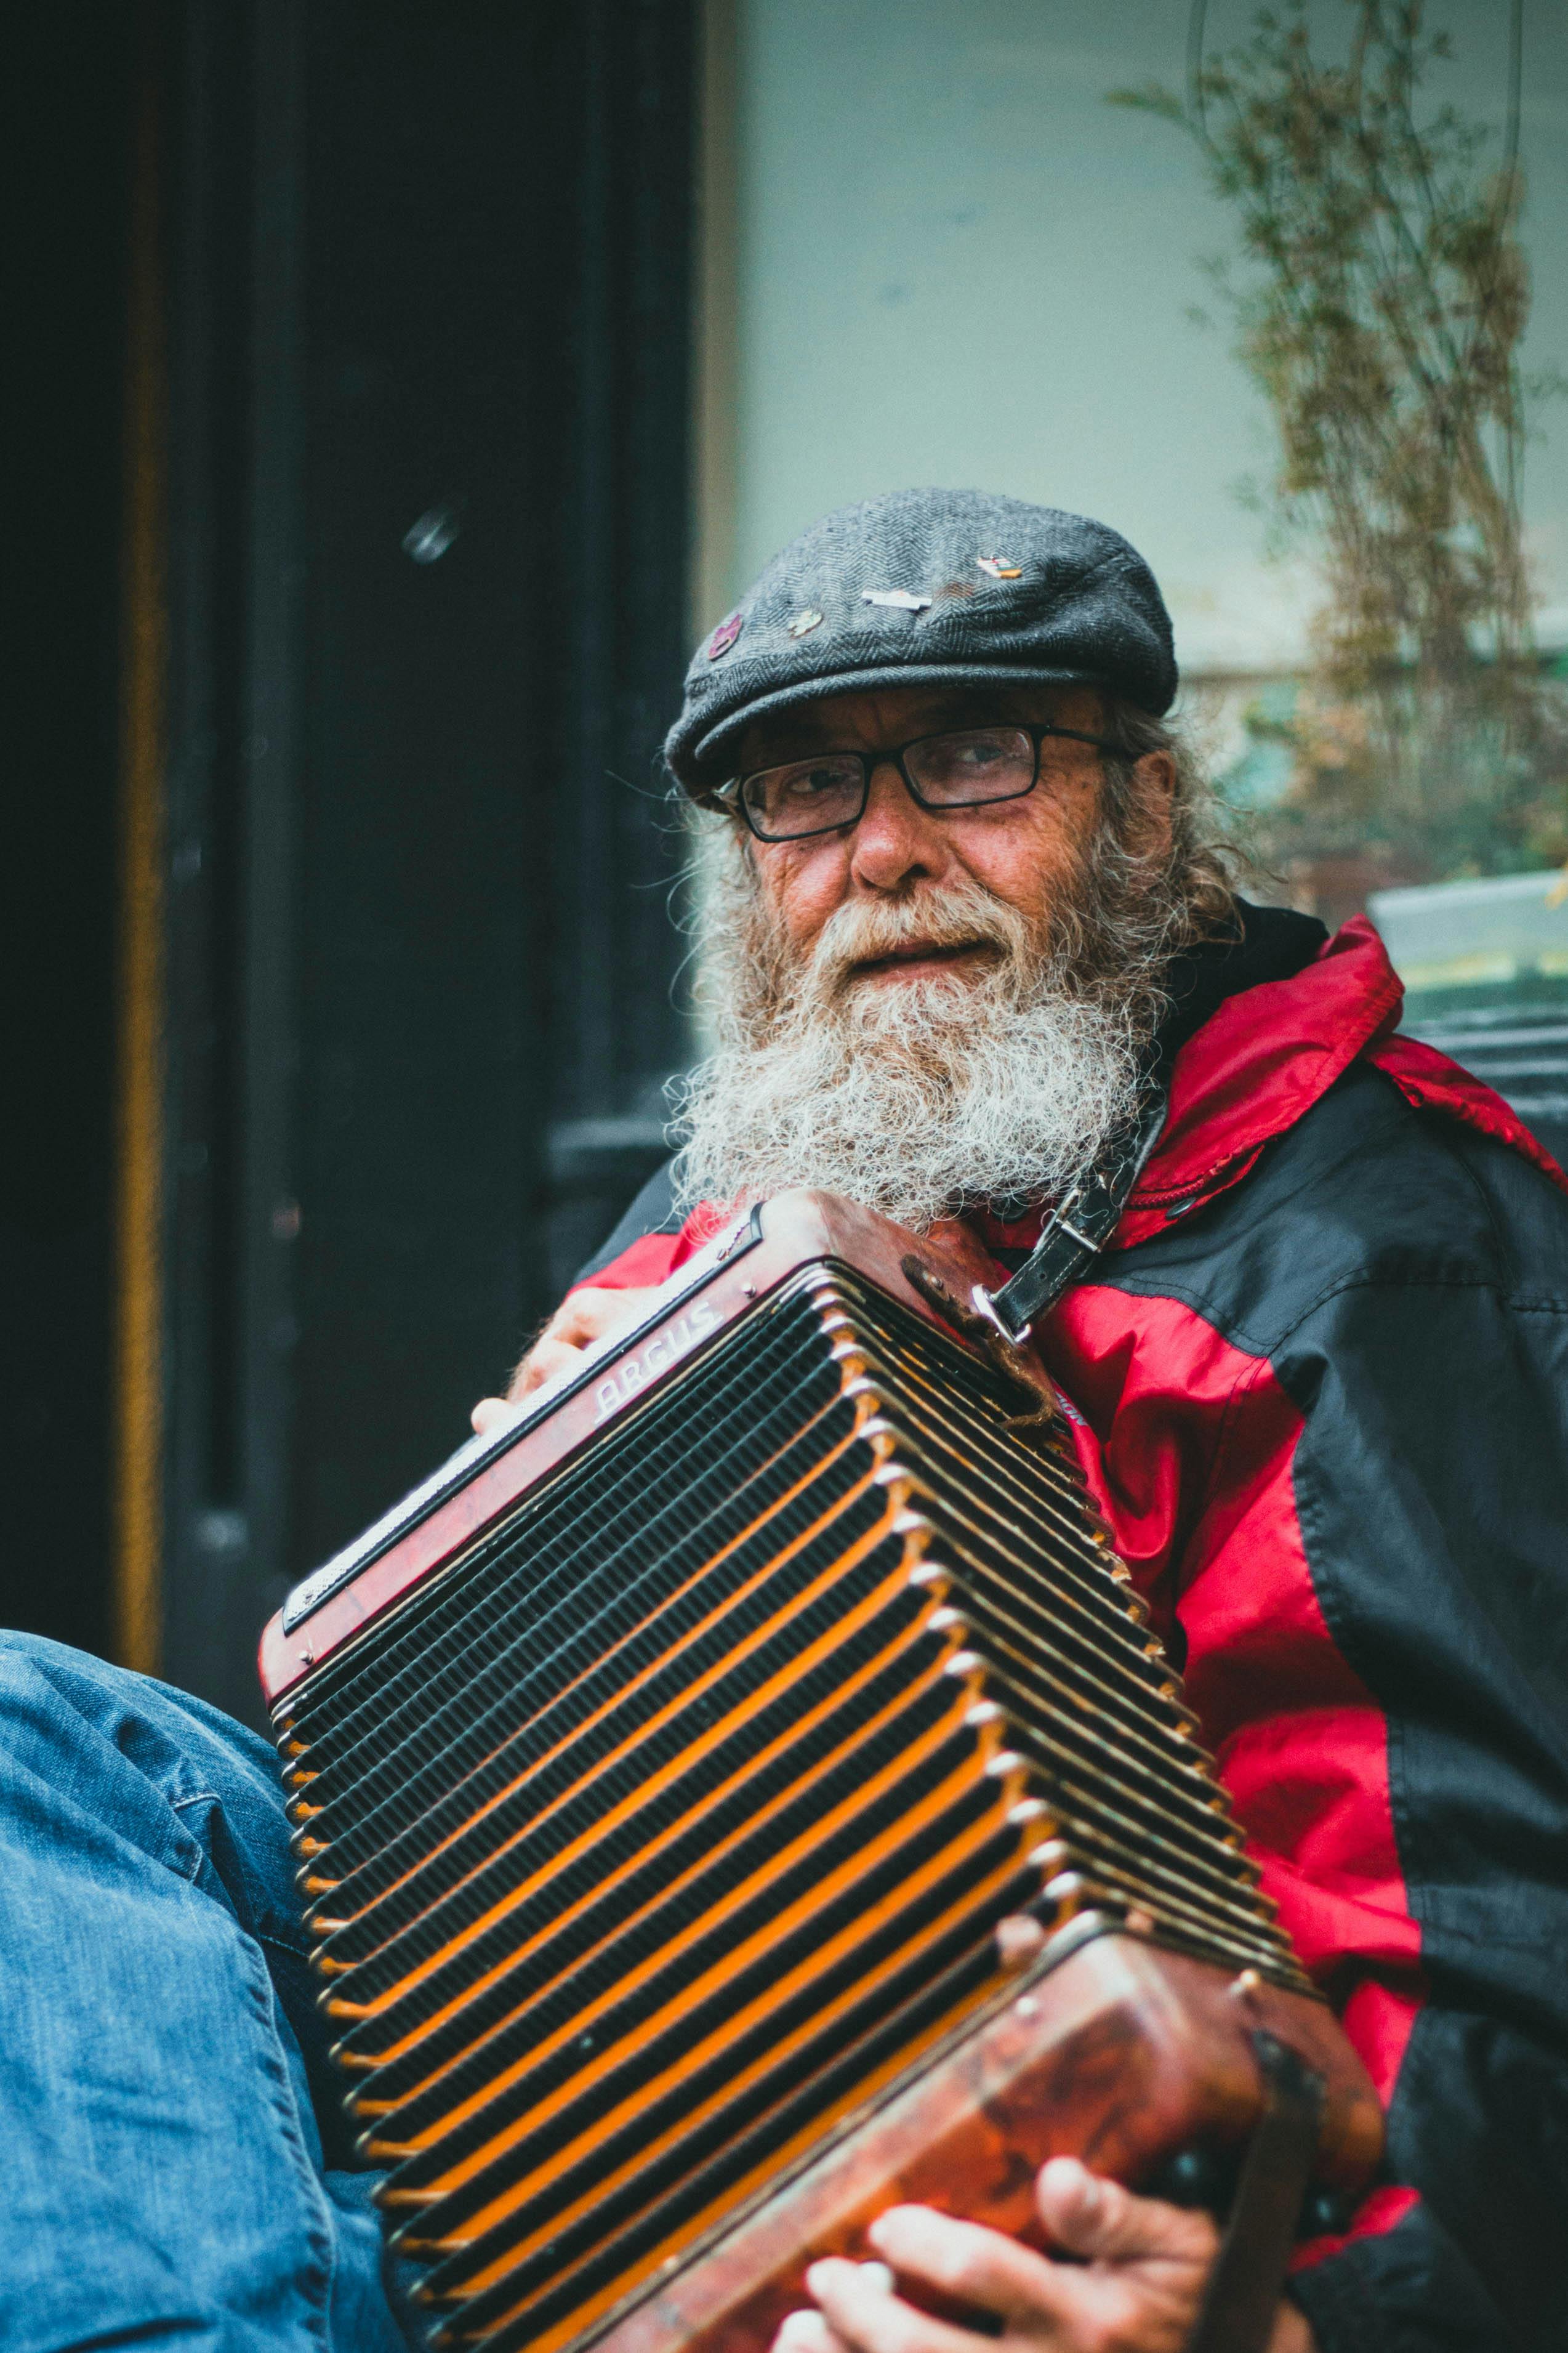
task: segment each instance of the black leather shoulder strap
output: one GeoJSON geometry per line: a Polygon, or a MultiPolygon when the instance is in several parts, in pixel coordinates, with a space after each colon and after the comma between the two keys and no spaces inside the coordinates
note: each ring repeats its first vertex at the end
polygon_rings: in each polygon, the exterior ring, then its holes
{"type": "Polygon", "coordinates": [[[1115,1136],[1095,1166],[1051,1212],[1028,1259],[995,1293],[976,1293],[975,1306],[994,1318],[1007,1339],[1018,1345],[1027,1338],[1033,1325],[1082,1274],[1113,1233],[1126,1201],[1165,1123],[1166,1097],[1163,1088],[1145,1097],[1145,1109],[1137,1123],[1115,1136]]]}

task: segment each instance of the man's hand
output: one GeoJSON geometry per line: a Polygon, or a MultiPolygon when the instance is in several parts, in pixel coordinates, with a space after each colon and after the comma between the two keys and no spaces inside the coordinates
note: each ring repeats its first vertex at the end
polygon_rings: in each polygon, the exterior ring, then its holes
{"type": "Polygon", "coordinates": [[[479,1401],[470,1419],[475,1431],[485,1436],[503,1427],[517,1405],[553,1375],[573,1367],[584,1350],[593,1343],[637,1323],[654,1290],[652,1286],[616,1290],[584,1287],[571,1293],[546,1325],[512,1376],[506,1398],[489,1398],[479,1401]]]}
{"type": "MultiPolygon", "coordinates": [[[[868,2236],[890,2271],[1001,2319],[1000,2336],[984,2335],[931,2317],[890,2291],[880,2267],[829,2259],[811,2266],[806,2282],[818,2309],[791,2314],[779,2330],[773,2353],[1182,2353],[1194,2323],[1219,2239],[1210,2216],[1137,2196],[1066,2157],[1043,2167],[1037,2184],[1037,2205],[1050,2243],[1079,2262],[1053,2261],[999,2232],[917,2207],[893,2208],[871,2225],[868,2236]]],[[[1297,2307],[1281,2305],[1268,2353],[1312,2353],[1312,2334],[1297,2307]]]]}

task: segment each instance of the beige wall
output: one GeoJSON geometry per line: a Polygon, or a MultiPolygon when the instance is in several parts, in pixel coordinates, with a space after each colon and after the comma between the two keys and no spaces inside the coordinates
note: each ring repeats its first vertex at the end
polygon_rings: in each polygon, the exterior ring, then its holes
{"type": "MultiPolygon", "coordinates": [[[[699,628],[711,622],[780,543],[833,504],[920,481],[1003,490],[1095,513],[1133,538],[1163,579],[1190,670],[1289,666],[1315,590],[1306,565],[1266,562],[1263,523],[1235,494],[1238,477],[1268,473],[1269,417],[1229,353],[1225,326],[1205,333],[1187,315],[1208,293],[1198,259],[1226,244],[1229,217],[1205,189],[1195,154],[1175,130],[1103,102],[1113,85],[1181,78],[1188,10],[1184,0],[710,0],[710,110],[699,628]]],[[[1568,369],[1568,16],[1561,0],[1525,0],[1524,142],[1537,302],[1528,361],[1568,369]]],[[[1541,417],[1547,438],[1529,454],[1526,501],[1550,630],[1568,642],[1568,403],[1541,417]]],[[[1437,0],[1460,55],[1448,84],[1467,104],[1501,119],[1507,16],[1501,0],[1437,0]]],[[[1215,0],[1209,22],[1221,40],[1242,30],[1251,8],[1215,0]]],[[[1325,26],[1343,26],[1344,0],[1318,0],[1325,26]]]]}

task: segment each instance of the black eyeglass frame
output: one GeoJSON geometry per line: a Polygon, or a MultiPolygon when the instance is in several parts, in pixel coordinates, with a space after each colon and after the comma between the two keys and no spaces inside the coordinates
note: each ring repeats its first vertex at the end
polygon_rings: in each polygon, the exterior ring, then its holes
{"type": "MultiPolygon", "coordinates": [[[[827,748],[802,758],[858,761],[861,771],[860,797],[855,813],[832,824],[781,836],[763,832],[742,798],[745,785],[754,777],[771,773],[771,768],[749,772],[713,788],[713,800],[729,813],[740,816],[755,839],[772,844],[822,838],[823,834],[842,831],[859,822],[868,805],[871,778],[879,766],[892,764],[914,803],[930,813],[942,814],[956,809],[1005,805],[1033,793],[1039,781],[1041,743],[1047,736],[1088,744],[1106,753],[1126,758],[1127,748],[1108,739],[1067,728],[1010,720],[997,724],[1029,736],[1033,752],[1033,771],[1028,784],[1016,792],[966,800],[927,801],[908,771],[907,755],[921,745],[951,736],[986,733],[984,726],[940,729],[898,746],[874,751],[827,748]]],[[[772,764],[780,767],[795,765],[795,761],[772,764]]]]}

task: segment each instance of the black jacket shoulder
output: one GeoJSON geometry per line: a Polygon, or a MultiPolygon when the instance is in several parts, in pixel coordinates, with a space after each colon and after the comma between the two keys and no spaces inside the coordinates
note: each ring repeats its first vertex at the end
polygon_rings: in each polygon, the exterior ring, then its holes
{"type": "Polygon", "coordinates": [[[1520,1153],[1444,1113],[1413,1105],[1384,1072],[1357,1062],[1291,1128],[1266,1145],[1257,1166],[1235,1186],[1133,1249],[1101,1260],[1090,1279],[1134,1293],[1180,1297],[1247,1354],[1273,1356],[1289,1332],[1340,1290],[1354,1284],[1480,1286],[1521,1310],[1568,1310],[1568,1197],[1520,1153]]]}

